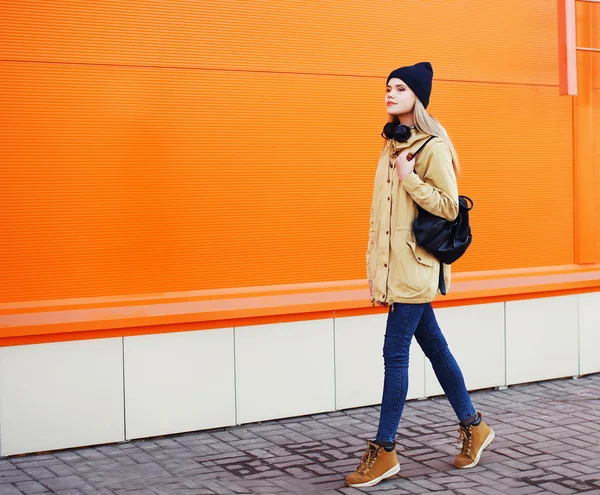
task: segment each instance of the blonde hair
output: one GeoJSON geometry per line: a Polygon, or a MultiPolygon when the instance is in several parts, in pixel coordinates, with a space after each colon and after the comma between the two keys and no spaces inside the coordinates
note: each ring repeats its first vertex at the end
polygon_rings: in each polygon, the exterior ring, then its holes
{"type": "MultiPolygon", "coordinates": [[[[457,153],[453,144],[445,128],[439,123],[437,119],[428,113],[420,100],[417,97],[415,104],[414,111],[414,123],[416,129],[427,134],[439,137],[447,145],[451,152],[452,158],[452,162],[455,174],[458,177],[460,169],[457,153]]],[[[388,115],[388,122],[398,122],[398,118],[390,115],[388,115]]]]}
{"type": "Polygon", "coordinates": [[[428,113],[420,100],[417,98],[415,103],[414,112],[414,116],[415,128],[430,135],[436,136],[443,140],[449,148],[451,152],[453,166],[456,176],[458,176],[460,168],[457,153],[451,140],[445,128],[439,123],[437,119],[428,113]]]}

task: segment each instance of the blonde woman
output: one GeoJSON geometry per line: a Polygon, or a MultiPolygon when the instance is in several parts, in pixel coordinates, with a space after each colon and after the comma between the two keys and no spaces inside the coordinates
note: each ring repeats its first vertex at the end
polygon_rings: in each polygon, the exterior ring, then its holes
{"type": "Polygon", "coordinates": [[[433,214],[451,221],[458,216],[458,191],[457,187],[458,159],[454,147],[445,130],[426,110],[431,94],[433,71],[430,63],[424,62],[394,70],[387,79],[385,101],[389,120],[382,134],[386,140],[379,161],[375,179],[371,211],[367,264],[368,279],[373,303],[388,307],[388,316],[383,351],[385,374],[379,425],[375,439],[369,442],[355,472],[346,477],[347,485],[357,487],[372,486],[400,471],[395,449],[395,438],[405,403],[408,385],[409,347],[414,336],[432,365],[438,379],[458,418],[462,449],[454,461],[457,468],[470,468],[476,466],[483,450],[494,440],[494,432],[474,409],[465,385],[462,373],[449,348],[436,320],[431,303],[441,288],[448,289],[450,284],[450,266],[444,265],[416,244],[412,228],[418,205],[433,214]],[[416,160],[411,156],[426,143],[416,160]]]}

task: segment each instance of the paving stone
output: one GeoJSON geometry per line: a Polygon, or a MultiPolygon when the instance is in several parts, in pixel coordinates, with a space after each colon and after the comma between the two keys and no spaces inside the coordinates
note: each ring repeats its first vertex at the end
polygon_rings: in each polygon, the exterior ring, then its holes
{"type": "MultiPolygon", "coordinates": [[[[23,482],[14,484],[23,494],[28,495],[35,495],[39,494],[48,493],[48,489],[40,483],[36,481],[27,481],[23,482]]],[[[0,488],[0,493],[2,493],[1,490],[0,488]]]]}
{"type": "Polygon", "coordinates": [[[600,396],[600,374],[573,380],[559,380],[513,387],[503,391],[486,390],[473,393],[472,397],[498,435],[476,468],[458,471],[453,465],[457,425],[451,408],[444,397],[408,402],[399,429],[397,449],[402,471],[374,488],[356,489],[344,486],[344,477],[356,468],[369,438],[375,436],[380,410],[379,405],[333,412],[103,446],[16,457],[0,460],[0,495],[202,495],[263,493],[268,494],[322,494],[326,495],[450,493],[468,495],[512,495],[600,493],[600,402],[580,399],[600,396]]]}
{"type": "Polygon", "coordinates": [[[531,495],[539,493],[543,493],[543,490],[538,487],[529,485],[525,485],[527,486],[516,488],[511,488],[510,495],[531,495]]]}
{"type": "MultiPolygon", "coordinates": [[[[8,474],[4,476],[0,477],[0,486],[7,485],[15,484],[21,482],[31,481],[32,478],[25,473],[18,470],[9,472],[12,474],[8,474]]],[[[1,490],[0,491],[0,495],[2,495],[1,490]]]]}
{"type": "Polygon", "coordinates": [[[576,492],[575,491],[575,490],[568,488],[565,487],[557,483],[551,483],[553,482],[549,483],[545,483],[540,485],[540,487],[544,488],[546,490],[551,493],[554,493],[562,495],[569,495],[576,492]]]}
{"type": "Polygon", "coordinates": [[[23,495],[23,492],[17,489],[14,485],[10,484],[0,484],[0,494],[3,495],[23,495]]]}

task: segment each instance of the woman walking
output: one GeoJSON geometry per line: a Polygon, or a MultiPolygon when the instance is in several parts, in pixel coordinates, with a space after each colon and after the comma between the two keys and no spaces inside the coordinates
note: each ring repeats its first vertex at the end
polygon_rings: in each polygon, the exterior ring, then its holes
{"type": "Polygon", "coordinates": [[[429,62],[394,69],[387,79],[386,93],[387,123],[382,134],[386,139],[376,171],[371,211],[367,264],[369,285],[373,302],[389,308],[383,351],[385,371],[383,395],[378,430],[374,440],[369,442],[357,469],[346,478],[346,485],[358,487],[372,486],[400,471],[395,449],[395,438],[406,399],[408,384],[409,349],[413,335],[428,358],[443,389],[458,418],[462,449],[454,461],[457,468],[470,468],[476,466],[483,450],[494,440],[494,432],[474,409],[465,385],[462,373],[449,348],[436,320],[431,304],[441,287],[450,288],[450,266],[441,263],[417,244],[412,229],[418,206],[435,215],[451,221],[458,216],[458,190],[457,186],[458,160],[455,149],[444,128],[427,112],[432,86],[433,70],[429,62]],[[418,160],[411,157],[421,147],[418,160]]]}

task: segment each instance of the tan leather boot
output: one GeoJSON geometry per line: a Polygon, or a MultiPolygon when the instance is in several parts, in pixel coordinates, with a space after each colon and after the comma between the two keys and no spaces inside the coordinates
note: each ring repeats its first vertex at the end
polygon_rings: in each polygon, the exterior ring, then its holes
{"type": "MultiPolygon", "coordinates": [[[[459,437],[457,443],[463,442],[461,452],[455,459],[455,467],[463,469],[475,467],[479,462],[482,451],[491,444],[495,436],[495,432],[481,419],[479,425],[475,426],[471,425],[466,428],[461,424],[459,428],[459,437]]],[[[477,413],[480,419],[481,414],[477,413]]]]}
{"type": "Polygon", "coordinates": [[[379,446],[369,440],[367,448],[361,459],[356,471],[346,477],[346,485],[354,487],[366,487],[373,486],[385,479],[390,477],[399,472],[400,468],[395,449],[390,452],[386,452],[384,448],[379,446]]]}

